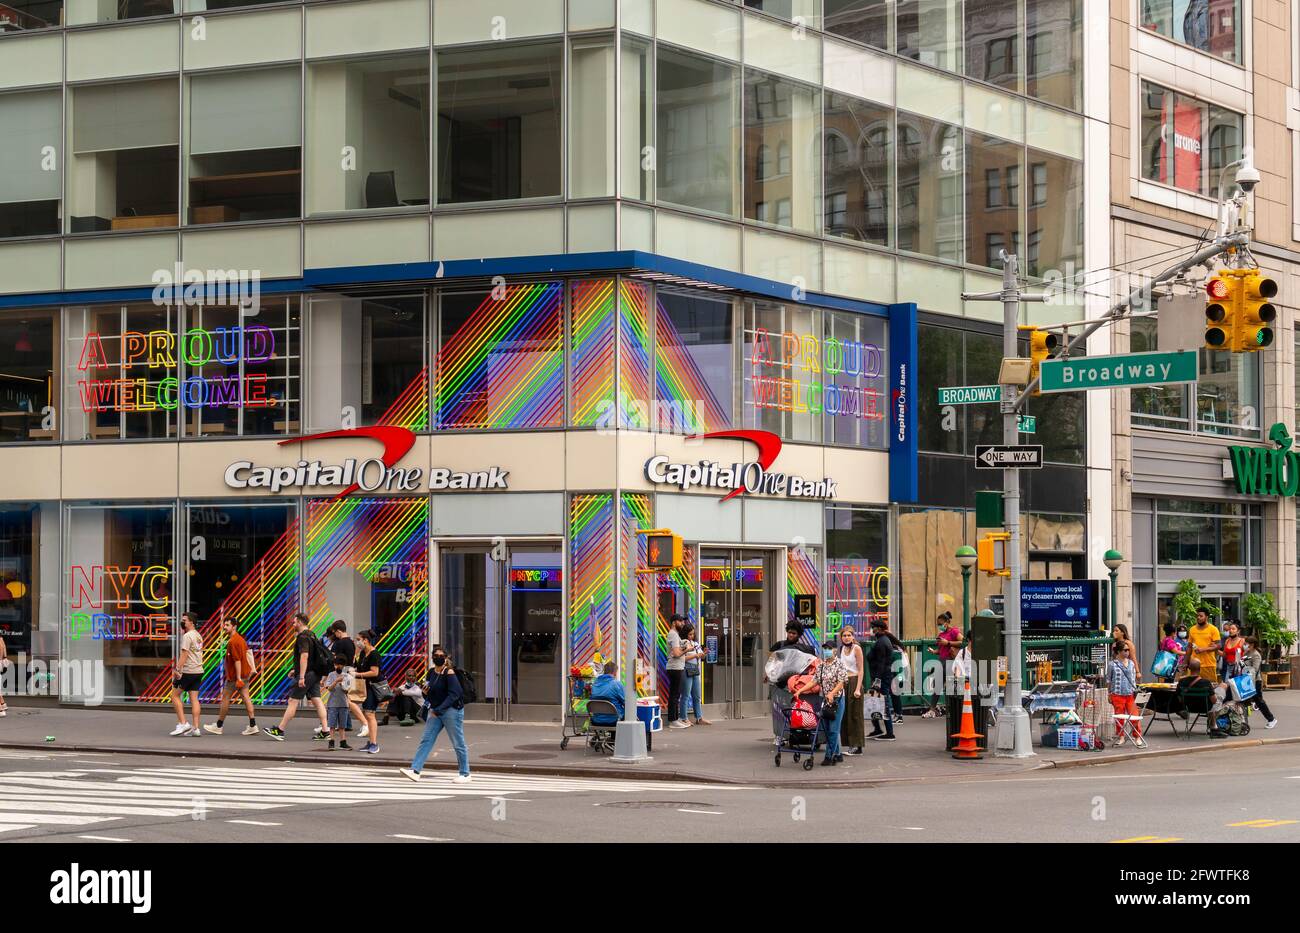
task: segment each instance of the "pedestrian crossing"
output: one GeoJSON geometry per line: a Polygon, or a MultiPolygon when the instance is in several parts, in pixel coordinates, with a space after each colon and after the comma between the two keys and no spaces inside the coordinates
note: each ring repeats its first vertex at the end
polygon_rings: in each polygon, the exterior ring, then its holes
{"type": "Polygon", "coordinates": [[[346,765],[309,767],[294,766],[250,767],[189,766],[112,768],[87,767],[44,771],[0,771],[0,834],[28,831],[64,831],[85,827],[107,830],[124,820],[219,819],[256,826],[280,824],[256,818],[258,814],[299,806],[343,806],[364,803],[424,803],[462,798],[507,798],[533,794],[608,793],[677,795],[692,790],[724,791],[742,788],[612,779],[478,773],[471,784],[454,784],[452,772],[426,771],[418,784],[402,777],[396,769],[346,765]]]}

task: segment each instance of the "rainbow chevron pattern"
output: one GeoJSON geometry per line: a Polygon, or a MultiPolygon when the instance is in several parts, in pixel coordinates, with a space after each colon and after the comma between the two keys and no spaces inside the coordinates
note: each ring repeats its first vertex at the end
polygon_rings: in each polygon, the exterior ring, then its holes
{"type": "Polygon", "coordinates": [[[687,433],[698,433],[731,428],[730,388],[732,380],[730,373],[716,392],[707,379],[691,345],[684,343],[670,313],[661,300],[656,300],[656,426],[661,430],[672,428],[687,433]],[[729,393],[719,398],[723,391],[729,393]]]}
{"type": "Polygon", "coordinates": [[[571,497],[569,515],[569,550],[572,570],[569,576],[569,593],[570,665],[580,667],[590,663],[597,649],[605,656],[616,648],[616,627],[613,617],[613,525],[612,494],[577,494],[571,497]]]}
{"type": "Polygon", "coordinates": [[[571,423],[576,426],[612,427],[615,333],[614,301],[616,284],[614,279],[577,280],[571,284],[570,312],[570,341],[572,374],[571,423]]]}
{"type": "Polygon", "coordinates": [[[649,405],[651,376],[650,369],[649,305],[651,289],[646,284],[632,280],[619,279],[619,393],[620,427],[642,429],[650,428],[649,405]]]}
{"type": "Polygon", "coordinates": [[[622,619],[636,614],[638,638],[638,656],[642,670],[655,672],[654,685],[663,702],[666,697],[667,681],[665,676],[659,674],[660,656],[656,627],[653,621],[655,592],[653,587],[655,576],[635,573],[636,568],[644,564],[646,536],[636,534],[636,530],[653,528],[653,508],[649,495],[625,493],[622,497],[620,556],[619,566],[625,582],[622,593],[622,619]]]}
{"type": "Polygon", "coordinates": [[[563,282],[548,282],[498,287],[484,297],[480,304],[454,332],[446,336],[437,354],[434,379],[435,429],[486,429],[562,427],[564,415],[563,282]]]}
{"type": "MultiPolygon", "coordinates": [[[[657,575],[658,585],[656,636],[658,682],[661,686],[662,702],[666,702],[667,692],[667,635],[671,613],[678,612],[696,627],[696,640],[703,643],[703,631],[699,613],[699,592],[696,583],[697,549],[690,545],[683,545],[683,565],[669,574],[657,575]]],[[[705,667],[706,674],[713,669],[705,667]]]]}
{"type": "Polygon", "coordinates": [[[787,620],[792,621],[796,618],[795,599],[796,594],[813,594],[818,596],[819,615],[816,631],[816,644],[820,645],[824,638],[824,622],[825,608],[820,597],[821,591],[820,575],[818,571],[815,551],[801,546],[787,549],[787,570],[786,574],[788,615],[787,620]]]}

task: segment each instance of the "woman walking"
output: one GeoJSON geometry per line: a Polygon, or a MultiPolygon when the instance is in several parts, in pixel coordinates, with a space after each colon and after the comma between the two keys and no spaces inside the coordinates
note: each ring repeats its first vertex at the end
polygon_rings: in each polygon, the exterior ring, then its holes
{"type": "Polygon", "coordinates": [[[856,639],[856,632],[852,626],[845,626],[839,633],[838,659],[848,678],[844,689],[845,703],[840,730],[840,745],[843,754],[854,755],[862,754],[865,738],[864,727],[863,680],[865,669],[863,649],[856,639]]]}
{"type": "Polygon", "coordinates": [[[1265,716],[1267,729],[1272,729],[1276,727],[1278,721],[1269,708],[1263,696],[1264,686],[1262,678],[1262,655],[1259,649],[1258,639],[1253,635],[1245,638],[1245,646],[1242,661],[1243,670],[1250,672],[1254,679],[1256,693],[1253,698],[1247,702],[1252,704],[1265,716]]]}
{"type": "Polygon", "coordinates": [[[354,676],[366,684],[366,696],[361,709],[367,729],[368,742],[360,751],[375,754],[380,751],[378,742],[379,730],[376,713],[380,704],[391,697],[392,693],[381,673],[382,658],[372,643],[378,638],[374,630],[365,630],[356,636],[358,658],[354,676]]]}

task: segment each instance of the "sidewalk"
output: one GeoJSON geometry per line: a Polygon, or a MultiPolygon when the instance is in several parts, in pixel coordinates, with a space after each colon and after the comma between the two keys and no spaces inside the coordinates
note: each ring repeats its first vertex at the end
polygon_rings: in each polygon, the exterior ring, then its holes
{"type": "MultiPolygon", "coordinates": [[[[897,729],[896,743],[868,742],[862,756],[847,756],[843,765],[806,771],[785,754],[779,769],[773,763],[771,724],[767,718],[731,721],[655,733],[651,761],[623,766],[588,751],[581,739],[571,739],[567,750],[561,751],[559,725],[466,723],[472,768],[485,771],[592,777],[619,777],[775,786],[865,786],[887,782],[933,781],[999,776],[1042,768],[1065,768],[1212,749],[1243,748],[1300,740],[1300,691],[1270,691],[1266,697],[1280,723],[1274,730],[1264,730],[1262,715],[1252,715],[1252,734],[1240,739],[1208,739],[1202,732],[1189,741],[1174,737],[1167,723],[1153,727],[1147,751],[1127,746],[1095,753],[1035,747],[1036,757],[1020,760],[997,759],[991,755],[980,761],[958,762],[943,750],[943,722],[910,716],[897,729]]],[[[264,736],[244,737],[238,734],[248,720],[234,717],[226,722],[226,735],[176,739],[166,735],[176,721],[168,706],[125,710],[22,705],[22,698],[9,698],[10,715],[0,721],[0,747],[173,755],[187,757],[338,762],[398,766],[408,764],[422,728],[391,726],[380,731],[380,754],[325,750],[324,743],[308,738],[313,721],[301,712],[281,744],[264,736]]],[[[427,768],[454,768],[454,754],[442,738],[427,768]]],[[[262,725],[274,723],[277,713],[269,710],[258,720],[262,725]]]]}

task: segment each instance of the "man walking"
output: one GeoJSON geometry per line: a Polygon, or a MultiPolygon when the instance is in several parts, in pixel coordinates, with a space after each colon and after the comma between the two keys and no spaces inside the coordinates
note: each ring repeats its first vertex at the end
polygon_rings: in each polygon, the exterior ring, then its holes
{"type": "Polygon", "coordinates": [[[413,781],[419,782],[422,769],[444,727],[449,734],[457,759],[458,773],[453,779],[454,784],[471,782],[467,749],[463,731],[464,697],[459,678],[442,647],[435,644],[432,656],[433,667],[429,672],[425,689],[430,712],[410,769],[400,769],[402,774],[413,781]]]}
{"type": "Polygon", "coordinates": [[[172,702],[179,722],[169,735],[196,737],[201,736],[200,725],[201,709],[199,691],[204,672],[202,638],[198,631],[198,621],[194,612],[186,611],[181,616],[182,633],[180,644],[180,656],[178,660],[178,674],[173,680],[172,702]],[[192,724],[187,722],[182,695],[188,691],[193,717],[192,724]]]}
{"type": "Polygon", "coordinates": [[[240,733],[245,736],[256,735],[259,731],[256,723],[255,710],[248,687],[248,682],[256,672],[252,654],[245,639],[239,633],[233,620],[224,618],[221,626],[226,636],[226,647],[223,661],[225,681],[216,725],[208,724],[203,727],[206,732],[222,736],[224,722],[234,697],[241,698],[249,718],[249,725],[240,733]]]}
{"type": "Polygon", "coordinates": [[[286,727],[296,714],[300,704],[304,699],[309,701],[318,714],[320,726],[317,732],[328,734],[327,714],[321,696],[319,676],[313,668],[312,659],[318,644],[316,637],[310,630],[308,617],[300,611],[294,615],[293,621],[295,636],[291,662],[291,688],[286,710],[278,726],[264,727],[262,732],[276,741],[283,741],[286,727]]]}
{"type": "Polygon", "coordinates": [[[886,730],[881,731],[880,721],[873,722],[873,730],[867,739],[879,741],[895,741],[894,726],[891,706],[898,703],[893,693],[893,658],[895,647],[894,639],[887,630],[887,625],[883,620],[877,619],[869,623],[874,641],[866,659],[871,680],[870,690],[884,697],[884,711],[882,719],[886,730]]]}

